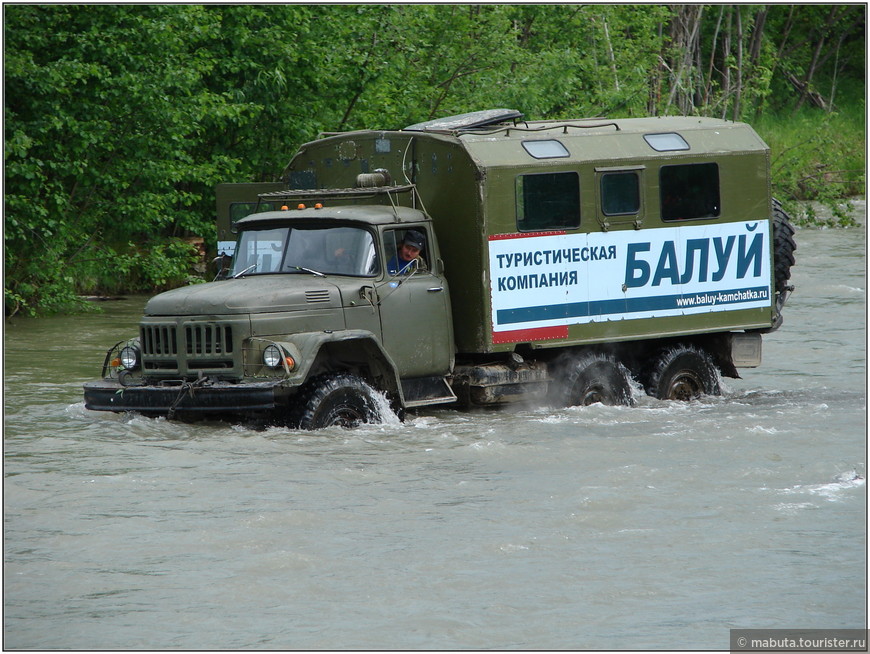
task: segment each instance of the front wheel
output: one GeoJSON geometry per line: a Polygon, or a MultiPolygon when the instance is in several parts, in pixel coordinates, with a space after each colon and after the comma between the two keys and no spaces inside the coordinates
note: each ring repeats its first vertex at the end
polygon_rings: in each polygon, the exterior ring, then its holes
{"type": "Polygon", "coordinates": [[[374,423],[381,422],[383,417],[377,401],[376,392],[373,388],[357,376],[345,372],[318,377],[308,382],[298,398],[296,409],[291,416],[291,423],[299,429],[314,430],[334,426],[352,428],[364,423],[374,423]]]}
{"type": "Polygon", "coordinates": [[[646,385],[647,393],[659,399],[687,401],[696,399],[703,395],[719,395],[721,391],[717,370],[709,354],[701,350],[685,346],[679,346],[660,353],[655,363],[646,385]]]}

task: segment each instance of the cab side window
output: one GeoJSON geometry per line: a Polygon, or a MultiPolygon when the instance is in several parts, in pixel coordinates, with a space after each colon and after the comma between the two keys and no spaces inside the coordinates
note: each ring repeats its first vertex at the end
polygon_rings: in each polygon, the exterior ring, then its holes
{"type": "Polygon", "coordinates": [[[421,227],[414,227],[406,229],[395,229],[386,231],[384,237],[384,250],[387,263],[386,268],[387,275],[410,274],[429,270],[429,236],[427,230],[421,227]]]}
{"type": "Polygon", "coordinates": [[[661,217],[663,221],[678,221],[719,217],[721,212],[719,172],[717,163],[703,163],[663,166],[660,170],[659,176],[661,209],[661,217]]]}
{"type": "Polygon", "coordinates": [[[544,231],[577,228],[580,224],[579,176],[575,171],[519,175],[516,179],[517,230],[522,231],[544,231]]]}

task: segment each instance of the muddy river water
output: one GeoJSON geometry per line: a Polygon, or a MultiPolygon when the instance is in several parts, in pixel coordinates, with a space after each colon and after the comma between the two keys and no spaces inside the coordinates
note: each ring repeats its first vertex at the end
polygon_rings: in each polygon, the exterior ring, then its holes
{"type": "Polygon", "coordinates": [[[476,411],[431,410],[352,431],[333,429],[307,433],[281,428],[262,430],[223,424],[188,424],[84,410],[80,384],[97,376],[106,347],[134,333],[144,297],[104,304],[101,314],[6,321],[4,370],[4,643],[6,648],[143,649],[463,649],[727,649],[731,628],[866,628],[866,280],[865,229],[842,230],[799,229],[795,286],[782,330],[764,338],[764,365],[726,382],[723,396],[685,404],[639,397],[636,407],[589,407],[555,410],[532,406],[476,411]]]}

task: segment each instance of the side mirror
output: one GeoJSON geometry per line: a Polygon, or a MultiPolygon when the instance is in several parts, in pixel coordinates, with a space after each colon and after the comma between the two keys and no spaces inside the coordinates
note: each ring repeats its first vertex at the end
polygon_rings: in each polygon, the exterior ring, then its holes
{"type": "Polygon", "coordinates": [[[215,276],[213,281],[217,281],[226,279],[232,261],[232,257],[223,253],[220,254],[212,260],[211,265],[216,271],[215,276]]]}

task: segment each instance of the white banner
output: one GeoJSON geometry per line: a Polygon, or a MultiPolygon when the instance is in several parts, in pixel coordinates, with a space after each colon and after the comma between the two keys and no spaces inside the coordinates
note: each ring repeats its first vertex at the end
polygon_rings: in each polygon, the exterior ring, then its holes
{"type": "Polygon", "coordinates": [[[493,333],[616,320],[627,320],[769,307],[771,303],[769,220],[580,234],[548,233],[494,235],[489,240],[490,275],[493,333]]]}

